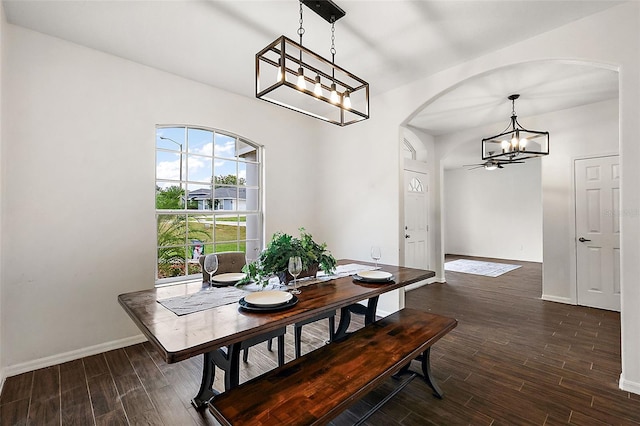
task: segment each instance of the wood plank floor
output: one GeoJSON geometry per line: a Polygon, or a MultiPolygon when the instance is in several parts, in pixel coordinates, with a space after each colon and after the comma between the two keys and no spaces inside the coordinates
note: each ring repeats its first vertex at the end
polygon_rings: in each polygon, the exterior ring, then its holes
{"type": "MultiPolygon", "coordinates": [[[[617,384],[620,372],[620,336],[619,313],[541,301],[541,264],[492,260],[503,263],[518,263],[522,267],[496,278],[447,272],[447,284],[433,284],[407,293],[406,306],[458,318],[459,326],[432,348],[432,368],[445,394],[444,400],[434,399],[425,383],[417,379],[368,420],[368,425],[550,425],[563,424],[586,425],[640,425],[640,396],[619,390],[617,384]]],[[[0,425],[217,425],[209,412],[196,412],[188,403],[200,384],[201,357],[170,365],[163,362],[149,344],[144,343],[8,378],[0,396],[0,425]]],[[[242,366],[241,382],[277,365],[275,355],[263,344],[250,349],[249,363],[242,366]]],[[[392,389],[394,383],[391,379],[333,421],[336,426],[351,424],[392,389]]],[[[303,328],[303,353],[321,345],[327,336],[327,320],[303,328]]],[[[293,352],[292,329],[287,335],[286,358],[291,359],[293,352]]],[[[223,388],[218,374],[216,388],[223,388]]]]}

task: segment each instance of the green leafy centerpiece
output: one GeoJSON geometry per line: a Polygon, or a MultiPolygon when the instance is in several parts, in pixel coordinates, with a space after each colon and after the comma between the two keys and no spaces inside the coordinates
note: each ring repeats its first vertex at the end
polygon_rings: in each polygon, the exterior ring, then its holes
{"type": "Polygon", "coordinates": [[[326,243],[319,244],[313,240],[312,235],[306,232],[304,228],[300,228],[300,237],[298,238],[282,232],[275,233],[266,248],[261,253],[257,261],[244,266],[243,271],[248,275],[237,285],[243,285],[253,281],[266,285],[270,277],[278,276],[281,282],[285,284],[294,279],[287,271],[289,258],[293,256],[301,256],[303,271],[299,277],[315,276],[319,268],[328,273],[332,273],[335,269],[337,261],[326,248],[326,243]]]}

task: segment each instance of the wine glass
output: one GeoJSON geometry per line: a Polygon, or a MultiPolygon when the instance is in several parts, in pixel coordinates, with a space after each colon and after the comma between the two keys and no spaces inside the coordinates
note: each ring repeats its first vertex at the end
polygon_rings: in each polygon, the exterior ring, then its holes
{"type": "Polygon", "coordinates": [[[205,256],[203,268],[210,276],[209,283],[209,287],[213,287],[213,274],[217,271],[218,267],[218,258],[216,254],[209,254],[205,256]]]}
{"type": "Polygon", "coordinates": [[[371,256],[374,261],[375,261],[375,266],[377,270],[378,267],[378,262],[381,258],[381,250],[379,246],[372,246],[371,249],[371,256]]]}
{"type": "Polygon", "coordinates": [[[297,287],[297,277],[302,271],[302,262],[300,256],[294,256],[289,258],[288,265],[288,270],[290,274],[294,277],[294,288],[289,293],[296,294],[300,294],[301,292],[297,287]]]}

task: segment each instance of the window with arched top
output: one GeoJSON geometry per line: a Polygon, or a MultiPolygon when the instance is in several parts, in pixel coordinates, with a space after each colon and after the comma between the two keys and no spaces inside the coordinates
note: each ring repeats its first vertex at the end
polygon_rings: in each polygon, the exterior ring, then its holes
{"type": "Polygon", "coordinates": [[[418,178],[414,177],[412,177],[409,183],[409,188],[407,189],[411,192],[424,192],[424,188],[422,183],[418,178]]]}
{"type": "Polygon", "coordinates": [[[156,283],[161,284],[197,277],[201,272],[199,257],[205,254],[228,251],[240,251],[254,255],[262,248],[263,225],[262,202],[262,147],[240,136],[224,131],[202,127],[182,126],[156,126],[156,164],[155,197],[157,240],[156,283]]]}

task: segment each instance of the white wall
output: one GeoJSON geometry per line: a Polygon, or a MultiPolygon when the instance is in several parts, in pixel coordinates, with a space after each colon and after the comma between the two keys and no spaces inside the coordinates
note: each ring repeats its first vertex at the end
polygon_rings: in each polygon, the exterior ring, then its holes
{"type": "Polygon", "coordinates": [[[9,24],[5,24],[6,54],[3,59],[4,101],[12,107],[3,110],[2,171],[2,326],[2,359],[9,375],[47,364],[128,343],[141,333],[117,303],[117,295],[154,286],[155,230],[154,226],[155,124],[193,124],[223,129],[240,135],[265,146],[267,239],[276,231],[295,232],[303,225],[319,239],[325,239],[315,221],[315,191],[317,184],[316,131],[319,121],[255,99],[248,99],[9,24]]]}
{"type": "MultiPolygon", "coordinates": [[[[2,113],[4,100],[3,95],[3,89],[4,85],[3,80],[3,67],[5,62],[4,58],[5,54],[5,28],[7,24],[4,12],[4,8],[0,6],[0,242],[2,241],[2,203],[4,191],[4,183],[5,185],[3,162],[2,160],[4,147],[3,140],[3,129],[2,125],[3,117],[2,113]]],[[[4,324],[6,323],[3,310],[4,300],[3,295],[4,269],[2,266],[2,245],[0,244],[0,388],[1,390],[6,376],[5,372],[3,355],[4,337],[4,324]]]]}
{"type": "Polygon", "coordinates": [[[618,100],[613,100],[540,116],[536,125],[548,128],[550,132],[550,155],[542,160],[543,214],[544,229],[543,262],[543,299],[576,304],[576,249],[574,187],[574,159],[619,153],[619,122],[618,100]]]}
{"type": "MultiPolygon", "coordinates": [[[[623,176],[622,211],[640,212],[640,178],[640,168],[634,167],[640,160],[640,144],[636,143],[640,130],[640,36],[640,3],[627,2],[608,10],[478,58],[373,98],[371,102],[371,120],[342,129],[325,127],[319,162],[332,165],[320,171],[324,185],[320,188],[319,199],[322,205],[318,210],[324,216],[331,235],[330,244],[337,247],[337,252],[364,259],[368,258],[368,248],[375,239],[391,254],[390,262],[397,260],[399,219],[397,205],[400,199],[397,168],[399,164],[399,128],[417,110],[429,100],[460,82],[500,67],[540,60],[574,60],[618,67],[620,72],[620,130],[623,176]]],[[[640,270],[640,216],[629,214],[621,218],[622,233],[622,356],[623,372],[620,384],[626,389],[640,393],[640,338],[637,334],[640,324],[640,288],[636,283],[640,270]]],[[[440,170],[434,170],[435,192],[439,190],[442,178],[440,170]]],[[[434,248],[439,259],[443,257],[442,242],[434,248]]],[[[430,223],[439,228],[441,219],[435,214],[430,223]]],[[[441,274],[442,262],[432,268],[441,274]]]]}
{"type": "Polygon", "coordinates": [[[507,165],[502,169],[490,171],[480,168],[472,170],[465,168],[445,171],[443,189],[444,199],[443,212],[445,253],[539,262],[542,262],[542,196],[540,159],[534,159],[522,164],[507,165]]]}

